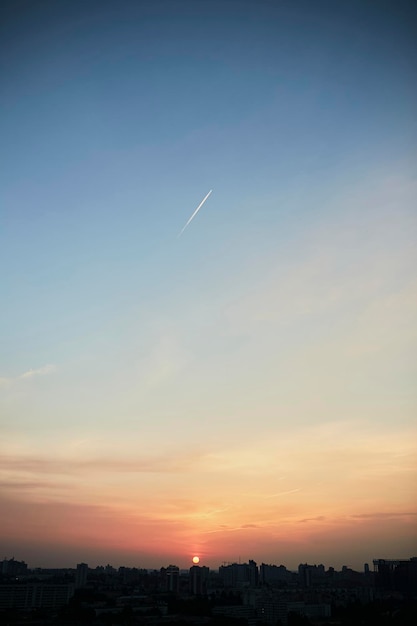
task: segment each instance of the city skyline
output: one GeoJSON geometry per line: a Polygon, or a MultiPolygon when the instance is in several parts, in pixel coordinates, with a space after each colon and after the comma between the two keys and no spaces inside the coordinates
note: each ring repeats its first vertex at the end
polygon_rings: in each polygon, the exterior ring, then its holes
{"type": "Polygon", "coordinates": [[[5,1],[0,6],[2,73],[0,247],[0,511],[0,553],[47,566],[65,562],[188,563],[195,554],[207,565],[240,559],[284,563],[293,568],[303,561],[359,569],[372,558],[406,558],[417,553],[416,251],[417,213],[416,41],[412,29],[415,7],[408,1],[199,0],[5,1]],[[214,192],[181,235],[177,235],[209,190],[214,192]]]}
{"type": "Polygon", "coordinates": [[[210,567],[206,564],[194,561],[195,557],[182,567],[176,563],[160,563],[158,567],[148,567],[139,565],[129,566],[125,564],[102,563],[98,564],[90,564],[83,561],[70,566],[61,564],[61,567],[43,567],[29,564],[24,560],[4,557],[3,561],[0,561],[0,574],[11,575],[32,574],[38,570],[72,571],[78,575],[85,586],[87,571],[104,570],[116,572],[120,569],[128,569],[152,572],[160,572],[186,573],[195,570],[209,570],[213,572],[245,570],[247,573],[254,569],[261,575],[262,570],[265,576],[272,576],[275,571],[280,572],[296,573],[306,569],[313,569],[321,574],[330,572],[341,573],[347,569],[357,573],[368,574],[380,567],[381,563],[386,565],[413,562],[417,560],[416,556],[398,559],[375,558],[363,564],[359,571],[344,564],[339,570],[331,565],[320,562],[314,563],[301,562],[294,568],[289,568],[283,563],[259,562],[253,559],[235,561],[218,563],[216,567],[210,567]]]}
{"type": "MultiPolygon", "coordinates": [[[[372,571],[374,564],[379,561],[388,562],[416,560],[417,557],[412,555],[404,556],[399,556],[395,559],[380,555],[366,560],[357,567],[345,563],[337,567],[332,563],[326,563],[322,560],[310,561],[302,559],[295,565],[289,566],[287,562],[267,560],[258,560],[252,556],[244,559],[240,556],[233,560],[224,560],[217,562],[213,559],[210,563],[196,555],[181,557],[177,560],[163,562],[154,560],[152,565],[146,563],[133,562],[131,558],[127,557],[127,562],[110,562],[108,558],[100,562],[96,561],[92,563],[81,559],[77,562],[65,563],[56,561],[47,564],[37,563],[27,563],[23,556],[17,557],[8,555],[4,555],[0,565],[9,563],[18,567],[22,564],[31,572],[40,569],[51,570],[75,570],[82,566],[90,570],[110,568],[116,571],[120,568],[137,569],[152,571],[157,571],[172,567],[178,568],[180,572],[186,572],[193,568],[208,568],[213,572],[225,567],[255,565],[258,570],[263,566],[283,569],[293,573],[298,571],[301,566],[316,567],[322,567],[326,570],[334,569],[335,572],[340,572],[346,568],[360,573],[372,571]]],[[[293,558],[292,563],[296,562],[293,558]]]]}
{"type": "Polygon", "coordinates": [[[417,557],[400,560],[377,559],[373,561],[373,570],[366,563],[361,573],[344,566],[340,572],[322,565],[300,563],[296,571],[290,571],[284,565],[258,564],[252,560],[246,563],[221,564],[216,570],[194,564],[185,570],[173,564],[154,569],[103,566],[90,567],[85,563],[77,563],[76,568],[54,569],[29,569],[25,562],[6,560],[0,563],[0,612],[13,623],[24,623],[22,619],[42,611],[42,623],[88,623],[102,624],[126,622],[130,624],[177,624],[186,616],[186,623],[234,623],[236,618],[250,625],[257,622],[282,626],[299,623],[310,624],[334,624],[376,624],[386,620],[387,612],[394,613],[390,623],[401,625],[414,623],[411,617],[416,608],[415,587],[417,568],[417,557]]]}

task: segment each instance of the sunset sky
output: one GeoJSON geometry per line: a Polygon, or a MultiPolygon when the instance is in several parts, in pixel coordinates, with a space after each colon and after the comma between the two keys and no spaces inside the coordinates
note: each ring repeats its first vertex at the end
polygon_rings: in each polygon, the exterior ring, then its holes
{"type": "Polygon", "coordinates": [[[1,4],[0,235],[0,556],[26,561],[30,567],[73,567],[79,562],[145,567],[189,566],[194,555],[211,568],[241,559],[296,567],[302,562],[360,569],[375,558],[407,558],[417,555],[417,267],[417,51],[412,29],[415,2],[350,0],[4,0],[1,4]],[[178,233],[209,190],[213,193],[179,239],[178,233]]]}

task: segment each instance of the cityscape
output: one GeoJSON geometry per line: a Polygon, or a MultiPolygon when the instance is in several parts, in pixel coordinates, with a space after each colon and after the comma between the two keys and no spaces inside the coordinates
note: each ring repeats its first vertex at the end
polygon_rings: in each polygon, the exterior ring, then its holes
{"type": "Polygon", "coordinates": [[[258,564],[253,560],[243,563],[223,563],[215,570],[203,565],[196,554],[187,570],[172,564],[156,569],[104,566],[90,567],[85,563],[78,563],[74,568],[29,568],[27,562],[4,558],[0,571],[0,624],[85,624],[110,626],[119,624],[144,626],[174,624],[233,626],[352,625],[396,624],[400,626],[412,625],[417,614],[417,557],[396,560],[375,558],[371,564],[365,563],[361,572],[345,566],[339,571],[321,564],[301,563],[296,571],[291,571],[281,564],[258,564]]]}

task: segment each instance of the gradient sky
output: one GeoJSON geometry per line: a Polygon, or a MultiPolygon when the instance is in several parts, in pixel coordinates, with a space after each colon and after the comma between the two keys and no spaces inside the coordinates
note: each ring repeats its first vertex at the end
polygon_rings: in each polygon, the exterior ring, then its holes
{"type": "Polygon", "coordinates": [[[30,566],[74,566],[78,562],[146,567],[189,566],[195,553],[210,567],[239,559],[296,566],[301,562],[358,568],[375,558],[409,558],[417,553],[416,230],[417,63],[414,2],[349,0],[59,0],[4,0],[1,4],[1,42],[0,427],[0,556],[26,560],[30,566]],[[214,192],[181,237],[178,233],[209,189],[214,192]]]}

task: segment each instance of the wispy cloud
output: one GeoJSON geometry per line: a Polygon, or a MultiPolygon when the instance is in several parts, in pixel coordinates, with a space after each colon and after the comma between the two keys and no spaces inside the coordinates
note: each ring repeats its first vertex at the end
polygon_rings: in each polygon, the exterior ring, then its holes
{"type": "Polygon", "coordinates": [[[405,512],[377,512],[351,515],[351,518],[356,519],[364,519],[364,520],[368,519],[372,520],[373,519],[384,519],[401,518],[413,516],[417,516],[417,511],[405,512]]]}
{"type": "Polygon", "coordinates": [[[260,496],[261,497],[265,499],[274,498],[280,497],[289,494],[298,492],[302,489],[300,488],[297,488],[293,489],[276,493],[260,496]]]}
{"type": "Polygon", "coordinates": [[[93,459],[75,458],[39,457],[3,455],[0,459],[0,470],[20,472],[28,472],[36,474],[49,474],[60,475],[77,474],[84,471],[103,473],[169,473],[178,473],[186,471],[195,466],[203,455],[196,453],[186,455],[156,456],[150,456],[139,459],[119,459],[97,458],[93,459]]]}
{"type": "Polygon", "coordinates": [[[352,520],[365,523],[368,521],[379,520],[383,521],[384,520],[405,519],[417,516],[417,511],[405,511],[395,512],[390,511],[386,512],[382,511],[377,511],[370,513],[353,513],[349,515],[335,516],[330,516],[318,515],[320,516],[309,517],[297,520],[297,523],[302,524],[313,522],[325,522],[332,525],[349,522],[349,520],[352,520]]]}
{"type": "Polygon", "coordinates": [[[46,365],[36,369],[31,369],[25,372],[18,377],[18,379],[25,379],[32,378],[38,376],[43,376],[51,373],[55,371],[56,370],[56,366],[51,364],[46,365]]]}
{"type": "Polygon", "coordinates": [[[75,489],[75,487],[71,485],[65,484],[61,482],[43,481],[36,480],[28,481],[18,480],[0,480],[0,488],[2,489],[14,491],[15,490],[51,489],[55,489],[59,486],[59,490],[66,489],[75,489]]]}
{"type": "Polygon", "coordinates": [[[26,371],[19,375],[12,377],[0,377],[0,389],[6,389],[19,382],[31,379],[36,377],[48,375],[56,371],[56,365],[50,364],[45,365],[32,370],[32,368],[26,371]]]}
{"type": "MultiPolygon", "coordinates": [[[[342,322],[349,311],[359,318],[351,330],[360,333],[365,322],[361,317],[372,306],[378,307],[380,323],[388,326],[394,313],[386,304],[396,305],[404,315],[414,298],[414,275],[412,269],[415,263],[415,249],[409,233],[414,232],[416,225],[415,213],[411,209],[417,188],[416,183],[405,180],[384,180],[377,192],[359,188],[352,197],[338,198],[339,210],[325,225],[319,221],[305,242],[301,255],[282,263],[279,250],[259,258],[259,278],[256,287],[241,293],[225,310],[221,323],[230,333],[248,335],[256,334],[256,338],[274,324],[287,328],[295,324],[299,325],[312,317],[337,316],[342,322]],[[395,279],[401,275],[401,282],[395,279]]],[[[401,329],[394,325],[396,333],[401,329]]]]}
{"type": "Polygon", "coordinates": [[[205,535],[206,534],[224,533],[229,532],[233,532],[251,530],[260,528],[260,526],[256,524],[250,524],[245,524],[234,527],[230,527],[226,525],[221,525],[219,528],[211,530],[206,531],[205,535]]]}
{"type": "Polygon", "coordinates": [[[316,522],[320,522],[325,520],[326,519],[325,516],[320,515],[320,516],[313,517],[309,518],[303,518],[305,519],[298,520],[298,523],[316,522]]]}

